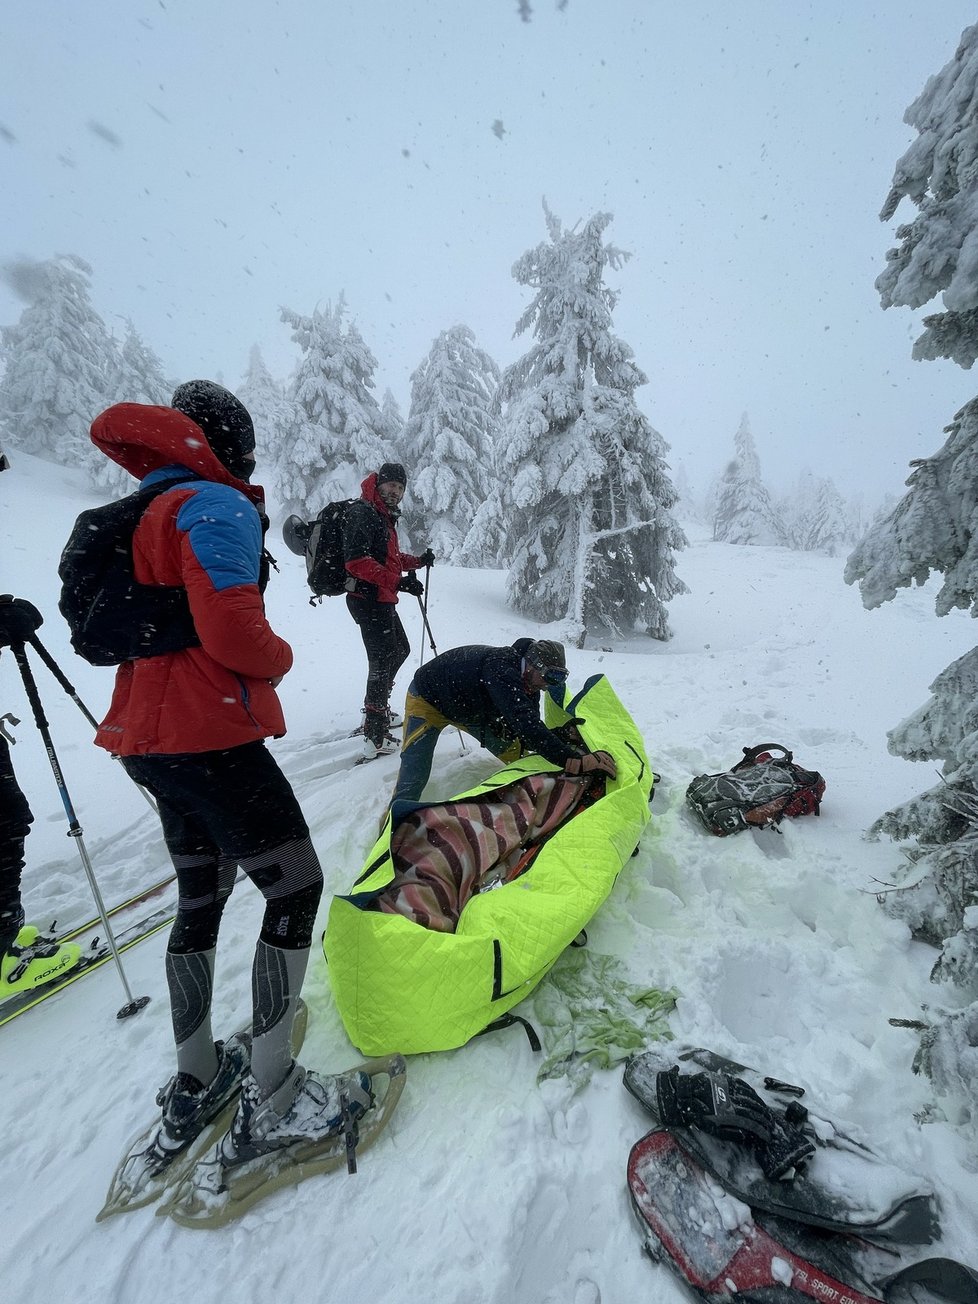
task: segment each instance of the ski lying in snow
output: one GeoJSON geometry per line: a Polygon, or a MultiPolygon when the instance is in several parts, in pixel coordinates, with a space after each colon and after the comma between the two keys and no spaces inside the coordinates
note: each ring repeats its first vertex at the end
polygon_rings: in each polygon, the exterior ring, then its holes
{"type": "MultiPolygon", "coordinates": [[[[0,968],[0,1011],[5,1011],[5,1001],[15,994],[42,989],[75,968],[83,953],[83,947],[75,940],[99,931],[102,921],[100,915],[59,933],[56,920],[44,929],[25,924],[16,940],[16,949],[3,958],[0,968]]],[[[173,874],[106,910],[106,918],[112,918],[154,898],[176,881],[173,874]]]]}
{"type": "MultiPolygon", "coordinates": [[[[927,1245],[940,1235],[935,1195],[915,1177],[875,1153],[809,1105],[805,1129],[815,1144],[814,1154],[791,1180],[773,1180],[764,1175],[753,1149],[716,1138],[697,1128],[674,1129],[685,1151],[733,1196],[755,1210],[793,1219],[830,1231],[868,1235],[874,1240],[927,1245]]],[[[774,1110],[784,1109],[784,1098],[804,1096],[804,1089],[761,1074],[707,1050],[669,1046],[639,1054],[625,1066],[624,1085],[657,1122],[656,1074],[678,1062],[681,1073],[704,1071],[729,1073],[747,1082],[774,1110]]]]}
{"type": "MultiPolygon", "coordinates": [[[[110,945],[95,936],[86,949],[82,950],[71,967],[28,989],[15,991],[4,998],[0,988],[0,1027],[113,959],[110,945]]],[[[120,954],[173,923],[174,906],[162,908],[136,923],[115,934],[117,948],[120,954]]],[[[74,942],[66,945],[73,948],[74,942]]]]}
{"type": "Polygon", "coordinates": [[[399,753],[384,753],[371,757],[366,757],[359,753],[343,757],[314,768],[311,773],[303,775],[303,778],[318,780],[336,773],[392,757],[397,757],[399,753]]]}
{"type": "MultiPolygon", "coordinates": [[[[106,917],[111,919],[120,914],[146,902],[165,891],[170,885],[176,883],[176,875],[172,873],[149,887],[143,889],[122,901],[106,909],[106,917]]],[[[92,931],[99,930],[102,926],[101,916],[95,916],[83,924],[77,925],[61,933],[56,933],[56,922],[51,924],[50,932],[55,933],[59,942],[69,942],[92,931]]]]}
{"type": "Polygon", "coordinates": [[[219,1140],[198,1162],[165,1202],[157,1207],[157,1216],[167,1215],[187,1227],[217,1227],[232,1221],[273,1192],[285,1186],[294,1186],[309,1178],[335,1170],[346,1164],[350,1171],[356,1171],[355,1155],[372,1145],[393,1114],[405,1083],[406,1063],[401,1055],[392,1055],[355,1065],[349,1072],[365,1072],[370,1078],[376,1102],[359,1121],[325,1142],[299,1143],[238,1164],[228,1163],[219,1140]],[[378,1079],[386,1079],[386,1089],[381,1095],[375,1085],[378,1079]]]}
{"type": "MultiPolygon", "coordinates": [[[[175,1153],[165,1162],[152,1144],[159,1122],[159,1116],[131,1140],[110,1182],[104,1205],[96,1216],[97,1223],[113,1215],[144,1207],[160,1198],[167,1189],[180,1181],[203,1151],[228,1128],[237,1105],[240,1088],[240,1081],[222,1101],[216,1114],[205,1123],[198,1134],[185,1149],[175,1153]]],[[[292,1056],[297,1057],[304,1043],[308,1022],[308,1006],[299,998],[291,1038],[292,1056]]],[[[251,1023],[234,1035],[239,1039],[251,1038],[251,1023]]]]}
{"type": "MultiPolygon", "coordinates": [[[[112,959],[111,946],[99,936],[100,918],[54,940],[62,942],[68,937],[80,936],[89,928],[93,935],[75,963],[61,975],[53,975],[50,981],[35,984],[32,989],[16,992],[4,999],[0,986],[0,1026],[53,995],[81,977],[112,959]]],[[[177,896],[174,888],[174,895],[154,911],[113,932],[120,953],[162,930],[173,922],[177,908],[177,896]]],[[[175,880],[175,875],[107,910],[107,918],[125,911],[135,915],[135,907],[163,893],[175,880]]],[[[239,868],[235,881],[235,887],[246,877],[239,868]]]]}
{"type": "MultiPolygon", "coordinates": [[[[305,751],[315,748],[323,748],[335,746],[336,744],[363,737],[364,729],[362,724],[351,730],[342,730],[324,734],[313,734],[292,746],[292,751],[305,751]]],[[[392,734],[388,732],[388,736],[400,746],[400,739],[394,738],[392,734]]],[[[390,726],[390,729],[402,729],[402,724],[390,726]]]]}
{"type": "Polygon", "coordinates": [[[355,759],[353,763],[356,766],[368,764],[380,759],[384,759],[393,755],[398,755],[398,752],[389,752],[387,753],[379,753],[373,756],[360,756],[355,759]]]}

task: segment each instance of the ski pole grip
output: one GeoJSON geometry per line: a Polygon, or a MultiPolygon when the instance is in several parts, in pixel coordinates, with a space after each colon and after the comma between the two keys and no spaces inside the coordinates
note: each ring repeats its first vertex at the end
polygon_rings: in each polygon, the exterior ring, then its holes
{"type": "Polygon", "coordinates": [[[11,594],[0,594],[0,647],[22,644],[31,640],[36,631],[43,623],[43,618],[37,608],[25,599],[15,597],[11,594]]]}

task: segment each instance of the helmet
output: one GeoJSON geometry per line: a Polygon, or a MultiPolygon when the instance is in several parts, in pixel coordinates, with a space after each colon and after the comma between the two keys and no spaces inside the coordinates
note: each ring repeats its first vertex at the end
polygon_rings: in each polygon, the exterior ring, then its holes
{"type": "Polygon", "coordinates": [[[311,532],[311,524],[296,515],[290,515],[283,525],[283,540],[290,551],[297,555],[306,556],[306,548],[311,532]]]}

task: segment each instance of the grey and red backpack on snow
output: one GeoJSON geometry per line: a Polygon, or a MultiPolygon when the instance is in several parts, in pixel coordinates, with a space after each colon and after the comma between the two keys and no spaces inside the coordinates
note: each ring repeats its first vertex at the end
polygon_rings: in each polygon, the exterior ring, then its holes
{"type": "Polygon", "coordinates": [[[818,815],[826,784],[822,775],[794,763],[792,752],[779,744],[767,743],[743,749],[743,759],[726,772],[696,776],[686,791],[686,802],[706,829],[717,836],[726,836],[751,827],[763,827],[776,824],[785,816],[818,815]]]}

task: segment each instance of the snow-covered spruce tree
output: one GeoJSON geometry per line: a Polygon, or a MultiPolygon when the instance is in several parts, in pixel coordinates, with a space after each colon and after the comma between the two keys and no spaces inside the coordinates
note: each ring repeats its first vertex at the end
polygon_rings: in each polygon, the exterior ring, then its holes
{"type": "Polygon", "coordinates": [[[846,503],[831,478],[824,477],[817,479],[813,507],[808,534],[808,550],[821,553],[830,557],[838,556],[850,541],[846,503]]]}
{"type": "Polygon", "coordinates": [[[89,426],[94,417],[112,402],[110,374],[117,347],[90,300],[91,267],[75,255],[62,255],[43,262],[20,261],[4,268],[5,279],[27,304],[16,326],[2,327],[2,351],[5,364],[0,384],[0,435],[7,443],[47,460],[82,467],[93,477],[104,458],[89,441],[89,426]]]}
{"type": "Polygon", "coordinates": [[[355,328],[344,329],[345,304],[342,295],[336,306],[304,316],[283,307],[282,320],[293,327],[292,337],[302,352],[288,395],[294,406],[294,424],[282,437],[275,459],[275,475],[284,509],[308,518],[316,514],[327,501],[358,495],[361,478],[381,465],[392,453],[382,433],[381,413],[370,391],[376,361],[355,328]]]}
{"type": "MultiPolygon", "coordinates": [[[[931,700],[889,734],[889,750],[909,759],[941,763],[940,783],[881,817],[871,831],[907,840],[915,885],[886,895],[887,909],[942,949],[932,977],[954,982],[970,1005],[953,1013],[932,1013],[918,1060],[930,1074],[940,1094],[955,1103],[978,1140],[978,1116],[972,1092],[978,1066],[978,648],[947,667],[930,686],[931,700]]],[[[975,25],[965,30],[954,58],[926,86],[904,117],[920,134],[897,165],[892,188],[880,217],[889,221],[904,196],[917,204],[916,218],[897,229],[898,246],[887,254],[887,268],[876,281],[883,306],[919,307],[941,293],[945,311],[924,318],[925,329],[914,345],[915,358],[949,357],[969,369],[978,353],[978,30],[975,25]]],[[[899,588],[924,583],[933,571],[945,577],[935,602],[938,617],[960,607],[978,616],[978,399],[958,411],[937,454],[914,462],[906,496],[874,526],[849,557],[845,580],[859,583],[864,605],[870,609],[893,598],[899,588]]]]}
{"type": "Polygon", "coordinates": [[[384,418],[373,392],[377,360],[352,322],[342,337],[342,358],[347,391],[352,400],[344,426],[347,443],[340,470],[348,481],[355,481],[355,492],[359,493],[360,481],[369,473],[375,471],[396,453],[388,439],[384,418]]]}
{"type": "Polygon", "coordinates": [[[674,469],[672,477],[677,496],[676,512],[678,516],[695,523],[701,523],[701,508],[700,501],[693,489],[684,462],[679,462],[674,469]]]}
{"type": "MultiPolygon", "coordinates": [[[[168,405],[175,386],[174,382],[165,376],[162,362],[141,337],[131,319],[126,319],[126,335],[121,345],[115,347],[109,361],[108,370],[109,402],[131,402],[156,405],[168,405]]],[[[108,494],[120,496],[133,492],[137,485],[137,480],[116,463],[103,456],[95,463],[92,476],[94,483],[108,494]]]]}
{"type": "Polygon", "coordinates": [[[550,240],[527,252],[513,267],[514,279],[536,291],[533,300],[516,325],[517,335],[532,326],[535,342],[526,354],[504,372],[498,396],[504,407],[498,430],[499,465],[505,468],[506,551],[512,560],[506,589],[512,606],[539,621],[565,621],[565,636],[581,647],[590,628],[630,633],[637,628],[660,640],[670,637],[665,604],[687,589],[674,570],[674,553],[687,542],[671,511],[678,500],[666,466],[667,445],[637,406],[634,391],[648,380],[633,360],[632,350],[612,333],[612,312],[618,296],[603,284],[605,268],[619,269],[627,255],[602,240],[612,215],[596,214],[580,229],[565,230],[544,203],[550,240]]]}
{"type": "Polygon", "coordinates": [[[499,380],[499,369],[489,355],[476,346],[474,333],[465,325],[457,325],[437,336],[423,362],[412,375],[411,405],[400,445],[411,461],[409,490],[405,499],[404,524],[407,535],[417,547],[423,542],[438,556],[462,565],[482,565],[489,561],[482,552],[465,555],[462,550],[479,507],[487,498],[491,484],[493,431],[492,407],[499,380]]]}
{"type": "Polygon", "coordinates": [[[848,498],[845,505],[845,514],[847,534],[846,538],[850,545],[859,541],[868,530],[879,508],[872,509],[868,506],[863,493],[857,493],[848,498]]]}
{"type": "Polygon", "coordinates": [[[404,428],[405,422],[395,397],[389,388],[386,388],[380,405],[381,415],[381,432],[388,445],[393,448],[398,448],[404,428]]]}
{"type": "Polygon", "coordinates": [[[131,319],[127,319],[125,338],[114,356],[109,374],[113,402],[132,402],[167,406],[176,386],[174,381],[166,376],[161,360],[142,338],[131,319]]]}
{"type": "Polygon", "coordinates": [[[762,479],[759,458],[750,428],[748,415],[745,411],[734,439],[735,455],[723,473],[717,497],[713,520],[713,541],[744,545],[766,545],[783,543],[784,529],[762,479]]]}
{"type": "Polygon", "coordinates": [[[817,493],[818,481],[811,469],[806,466],[797,476],[789,491],[774,501],[774,509],[781,524],[783,545],[799,552],[807,549],[810,537],[817,493]]]}
{"type": "Polygon", "coordinates": [[[276,464],[279,450],[296,423],[295,407],[271,374],[265,362],[259,346],[254,344],[250,350],[248,366],[243,378],[235,393],[251,415],[255,429],[257,477],[260,483],[263,475],[268,476],[276,464]]]}

